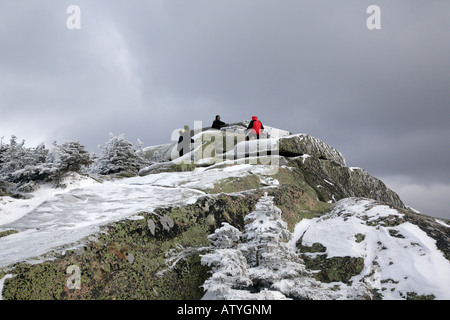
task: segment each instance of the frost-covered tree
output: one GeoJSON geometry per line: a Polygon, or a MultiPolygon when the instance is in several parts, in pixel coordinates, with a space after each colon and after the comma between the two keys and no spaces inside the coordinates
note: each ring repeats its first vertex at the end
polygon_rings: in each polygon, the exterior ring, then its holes
{"type": "Polygon", "coordinates": [[[288,298],[329,299],[339,298],[338,294],[327,288],[323,288],[306,269],[302,261],[295,252],[290,242],[291,235],[286,224],[281,218],[281,210],[273,204],[273,198],[266,195],[257,203],[255,210],[245,217],[246,224],[244,233],[229,225],[225,224],[213,234],[208,236],[213,248],[211,252],[202,256],[202,263],[211,267],[212,276],[203,284],[206,291],[205,298],[216,299],[284,299],[288,298]]]}
{"type": "Polygon", "coordinates": [[[11,138],[9,146],[2,144],[0,154],[0,176],[5,180],[16,183],[20,183],[44,179],[46,175],[42,169],[49,151],[45,147],[43,143],[35,148],[26,148],[24,145],[25,141],[23,139],[21,143],[17,143],[17,137],[13,135],[11,138]]]}
{"type": "Polygon", "coordinates": [[[25,140],[20,143],[17,142],[17,138],[15,135],[11,135],[10,144],[2,146],[0,157],[0,174],[6,179],[8,179],[10,174],[14,173],[17,170],[23,169],[25,167],[26,163],[25,159],[29,157],[25,155],[26,151],[24,147],[25,140]]]}
{"type": "Polygon", "coordinates": [[[252,283],[248,275],[248,267],[245,258],[239,250],[223,248],[224,249],[217,249],[213,252],[202,256],[202,263],[211,267],[212,276],[204,282],[203,287],[210,298],[219,299],[225,299],[232,298],[236,293],[236,291],[243,290],[252,283]]]}
{"type": "Polygon", "coordinates": [[[201,260],[203,265],[208,265],[211,269],[212,276],[202,285],[208,294],[208,298],[219,299],[226,299],[235,295],[236,291],[251,285],[251,281],[248,277],[248,266],[245,258],[240,251],[233,247],[240,239],[241,233],[238,229],[224,222],[222,227],[216,230],[214,234],[210,235],[208,238],[214,250],[211,252],[202,256],[201,260]]]}
{"type": "Polygon", "coordinates": [[[275,283],[283,279],[290,279],[305,276],[308,274],[302,260],[298,256],[289,242],[291,238],[291,234],[287,228],[287,224],[281,218],[282,211],[274,205],[273,198],[265,194],[256,205],[255,211],[249,214],[245,218],[245,231],[243,234],[243,243],[239,245],[239,250],[243,253],[252,269],[249,276],[254,283],[262,287],[270,287],[275,283]]]}
{"type": "Polygon", "coordinates": [[[49,154],[46,160],[46,165],[44,171],[48,172],[50,179],[59,183],[63,176],[68,172],[81,172],[83,168],[88,167],[92,162],[89,154],[86,150],[84,145],[82,145],[77,141],[67,141],[60,145],[58,145],[55,140],[53,150],[49,154]]]}
{"type": "Polygon", "coordinates": [[[3,143],[4,136],[3,135],[0,139],[0,170],[2,169],[3,157],[3,155],[7,150],[9,146],[7,144],[3,143]]]}
{"type": "Polygon", "coordinates": [[[38,182],[55,182],[59,184],[61,179],[66,172],[80,172],[85,166],[89,166],[91,163],[90,157],[84,146],[78,142],[68,141],[60,145],[55,142],[51,152],[47,149],[43,143],[34,148],[26,148],[23,141],[19,143],[16,136],[12,135],[9,145],[2,143],[0,153],[0,178],[11,183],[16,192],[28,192],[33,190],[38,182]]]}
{"type": "Polygon", "coordinates": [[[122,134],[117,136],[110,134],[110,139],[104,147],[100,147],[103,151],[92,167],[92,172],[102,174],[112,174],[124,172],[126,173],[137,174],[139,170],[149,163],[139,155],[134,148],[132,143],[128,141],[126,137],[122,134]]]}
{"type": "Polygon", "coordinates": [[[288,253],[289,249],[286,243],[290,240],[291,235],[287,228],[287,224],[281,219],[281,210],[273,204],[273,197],[269,197],[265,194],[256,205],[255,211],[247,215],[244,220],[246,223],[245,230],[243,237],[246,242],[241,245],[241,250],[244,252],[248,262],[252,267],[258,266],[261,264],[269,264],[278,260],[277,255],[288,253]]]}
{"type": "Polygon", "coordinates": [[[229,248],[234,246],[239,243],[242,235],[242,232],[228,223],[224,222],[221,228],[215,230],[215,232],[207,237],[211,243],[213,247],[218,248],[229,248]]]}
{"type": "Polygon", "coordinates": [[[49,150],[45,147],[44,143],[40,143],[36,148],[32,149],[33,157],[33,162],[37,164],[45,163],[48,155],[49,154],[49,150]]]}

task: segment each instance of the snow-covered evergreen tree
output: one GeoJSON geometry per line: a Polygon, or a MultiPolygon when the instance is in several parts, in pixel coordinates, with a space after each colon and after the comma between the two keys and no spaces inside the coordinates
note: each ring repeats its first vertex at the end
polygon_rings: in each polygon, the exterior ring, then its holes
{"type": "Polygon", "coordinates": [[[90,157],[84,146],[78,142],[68,141],[59,146],[55,141],[53,150],[50,152],[43,143],[34,148],[25,148],[24,141],[17,143],[17,137],[13,135],[10,141],[10,145],[2,143],[0,154],[0,178],[13,184],[14,188],[17,192],[28,192],[33,190],[36,186],[35,182],[48,182],[52,181],[58,184],[65,173],[70,172],[80,172],[82,168],[91,164],[90,157]]]}
{"type": "Polygon", "coordinates": [[[340,298],[338,294],[331,290],[320,285],[306,269],[302,261],[295,252],[290,242],[291,235],[286,224],[281,218],[281,210],[273,204],[273,198],[265,194],[256,205],[255,211],[246,216],[245,220],[247,223],[243,234],[238,230],[226,223],[213,234],[209,236],[213,250],[209,253],[202,256],[202,263],[211,267],[212,276],[203,284],[206,291],[205,298],[210,299],[285,299],[289,298],[332,299],[340,298]]]}
{"type": "Polygon", "coordinates": [[[276,262],[277,258],[273,253],[280,254],[290,250],[286,243],[290,240],[290,233],[287,228],[287,224],[281,219],[281,210],[273,204],[273,197],[269,197],[265,194],[256,205],[255,211],[247,215],[244,220],[246,223],[245,230],[243,237],[246,242],[241,245],[241,251],[245,252],[245,255],[250,266],[255,267],[261,264],[269,264],[272,262],[276,262]]]}
{"type": "Polygon", "coordinates": [[[43,179],[46,174],[42,171],[42,167],[46,160],[47,155],[49,151],[45,147],[43,143],[35,148],[28,148],[24,147],[24,140],[20,143],[17,142],[17,137],[13,135],[11,138],[9,146],[2,144],[0,155],[0,176],[5,180],[16,183],[21,183],[43,179]]]}
{"type": "Polygon", "coordinates": [[[0,174],[6,181],[11,179],[10,175],[16,171],[24,168],[26,164],[24,163],[24,159],[28,158],[25,154],[26,152],[24,146],[25,141],[24,140],[20,143],[17,142],[17,138],[15,135],[11,135],[10,144],[2,146],[2,151],[0,155],[0,174]]]}
{"type": "Polygon", "coordinates": [[[237,229],[229,224],[230,223],[222,222],[222,228],[216,229],[214,233],[208,236],[208,240],[210,241],[213,247],[218,248],[229,248],[234,246],[239,243],[242,235],[242,232],[237,229]]]}
{"type": "Polygon", "coordinates": [[[256,205],[255,211],[245,217],[246,224],[243,236],[244,242],[239,245],[239,250],[243,253],[247,260],[248,264],[252,267],[248,275],[256,286],[270,288],[277,282],[284,279],[289,279],[306,277],[310,277],[302,261],[298,256],[289,242],[291,238],[291,234],[287,228],[287,224],[281,218],[281,210],[273,204],[273,198],[265,194],[256,205]]]}
{"type": "Polygon", "coordinates": [[[102,152],[100,156],[93,165],[92,170],[93,173],[106,174],[111,174],[123,172],[134,174],[137,174],[141,168],[150,164],[138,154],[134,148],[132,143],[127,140],[127,138],[123,134],[116,136],[111,133],[110,138],[105,147],[102,147],[102,152]]]}
{"type": "Polygon", "coordinates": [[[222,248],[215,250],[211,253],[202,256],[202,263],[211,267],[212,276],[204,282],[203,286],[208,295],[212,299],[229,299],[236,295],[236,291],[242,291],[252,283],[248,275],[248,266],[245,258],[239,250],[233,249],[222,248]]]}
{"type": "Polygon", "coordinates": [[[70,172],[80,172],[84,167],[88,167],[92,162],[89,154],[86,150],[84,145],[82,145],[77,141],[67,141],[60,145],[58,145],[55,140],[53,149],[48,156],[46,160],[46,166],[44,167],[44,171],[48,172],[50,179],[59,183],[65,173],[70,172]]]}
{"type": "Polygon", "coordinates": [[[216,230],[214,234],[210,235],[208,239],[211,243],[214,250],[210,253],[203,255],[201,259],[202,263],[211,267],[212,276],[202,285],[208,294],[208,298],[215,299],[226,299],[235,295],[237,290],[244,288],[251,285],[251,281],[248,277],[248,266],[245,258],[240,251],[233,247],[240,240],[241,232],[236,228],[224,222],[222,227],[216,230]]]}

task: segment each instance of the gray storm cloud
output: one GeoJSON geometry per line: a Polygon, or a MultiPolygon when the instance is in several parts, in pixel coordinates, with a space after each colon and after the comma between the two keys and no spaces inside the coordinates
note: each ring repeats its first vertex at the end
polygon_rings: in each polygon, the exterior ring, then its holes
{"type": "Polygon", "coordinates": [[[32,144],[70,139],[79,140],[92,151],[107,141],[109,132],[124,133],[133,143],[138,137],[147,145],[166,143],[174,129],[201,119],[207,126],[218,113],[226,121],[239,121],[257,114],[265,124],[295,132],[306,132],[339,149],[345,156],[349,165],[362,167],[377,177],[384,177],[408,204],[428,214],[450,217],[446,197],[435,196],[449,189],[450,93],[450,38],[450,3],[446,1],[297,1],[252,0],[246,1],[125,1],[18,1],[0,3],[0,136],[16,135],[32,144]],[[381,30],[367,30],[367,7],[373,3],[381,7],[381,30]],[[74,3],[81,8],[81,30],[68,30],[66,8],[74,3]]]}

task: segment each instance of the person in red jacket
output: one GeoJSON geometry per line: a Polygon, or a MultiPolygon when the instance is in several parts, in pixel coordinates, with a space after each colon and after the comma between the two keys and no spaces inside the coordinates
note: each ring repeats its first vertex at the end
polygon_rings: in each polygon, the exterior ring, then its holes
{"type": "Polygon", "coordinates": [[[251,130],[251,132],[247,135],[246,140],[248,141],[250,138],[250,136],[256,136],[257,139],[259,139],[263,129],[264,129],[264,127],[262,123],[258,120],[257,116],[252,116],[252,120],[249,124],[247,128],[247,130],[251,130]]]}

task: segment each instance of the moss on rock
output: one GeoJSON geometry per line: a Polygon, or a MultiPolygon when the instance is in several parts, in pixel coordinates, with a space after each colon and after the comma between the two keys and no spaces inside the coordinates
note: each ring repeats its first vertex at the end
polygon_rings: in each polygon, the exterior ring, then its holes
{"type": "Polygon", "coordinates": [[[350,286],[352,277],[361,273],[364,267],[364,259],[360,257],[352,257],[348,256],[342,257],[336,257],[328,258],[326,254],[321,254],[314,257],[306,255],[302,255],[302,259],[304,260],[305,266],[309,269],[319,271],[313,274],[318,281],[327,283],[334,282],[342,282],[350,286]]]}
{"type": "Polygon", "coordinates": [[[355,241],[356,243],[360,243],[360,242],[364,241],[366,236],[364,234],[358,233],[355,236],[355,241]]]}
{"type": "Polygon", "coordinates": [[[257,189],[261,186],[261,181],[259,177],[253,174],[250,174],[243,177],[239,177],[235,178],[234,177],[223,179],[214,184],[214,188],[205,190],[207,192],[212,194],[217,193],[231,193],[244,191],[248,190],[257,189]]]}
{"type": "Polygon", "coordinates": [[[188,299],[198,299],[202,297],[203,290],[200,286],[207,277],[207,268],[201,265],[198,254],[193,254],[172,268],[167,270],[162,276],[157,273],[167,269],[166,260],[166,255],[169,250],[180,246],[199,246],[207,244],[206,238],[208,234],[206,227],[194,226],[183,232],[174,232],[172,237],[161,239],[152,236],[147,223],[148,219],[153,218],[153,214],[147,212],[142,220],[125,220],[109,226],[104,232],[98,235],[96,241],[86,244],[82,253],[71,250],[52,261],[48,261],[38,264],[30,264],[22,263],[16,264],[11,272],[17,276],[7,280],[3,293],[4,299],[188,299]],[[80,269],[81,288],[77,289],[72,289],[67,285],[70,275],[66,273],[67,268],[73,265],[80,269]]]}
{"type": "Polygon", "coordinates": [[[20,231],[14,230],[10,229],[12,230],[8,230],[0,232],[0,238],[5,237],[12,234],[18,233],[20,231]]]}

